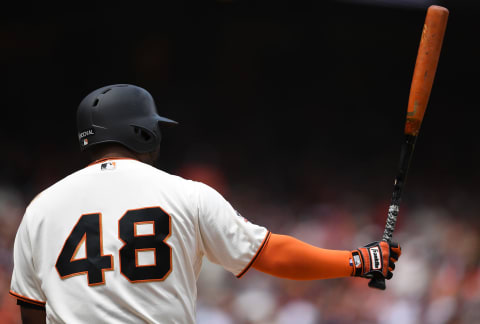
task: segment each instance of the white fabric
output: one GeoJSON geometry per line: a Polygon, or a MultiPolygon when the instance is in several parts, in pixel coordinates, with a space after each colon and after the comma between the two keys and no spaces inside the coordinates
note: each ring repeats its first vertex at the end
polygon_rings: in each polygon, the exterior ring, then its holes
{"type": "MultiPolygon", "coordinates": [[[[17,234],[14,250],[14,268],[11,285],[12,294],[36,301],[46,302],[47,323],[195,323],[196,283],[204,256],[238,276],[249,266],[269,232],[264,228],[245,221],[220,194],[206,185],[168,174],[138,161],[126,159],[114,159],[91,165],[67,177],[41,193],[28,207],[17,234]],[[164,242],[171,247],[171,272],[161,281],[130,282],[120,271],[119,251],[124,244],[119,237],[119,220],[129,210],[157,206],[170,216],[170,235],[164,242]],[[85,272],[62,279],[55,265],[66,240],[83,214],[101,213],[101,242],[103,255],[111,255],[113,270],[104,270],[104,284],[89,286],[85,272]]],[[[152,230],[148,223],[140,224],[136,225],[136,235],[152,235],[152,230]]],[[[152,264],[152,250],[146,250],[144,256],[140,257],[137,266],[152,264]]],[[[83,244],[77,253],[79,259],[83,255],[83,244]]]]}

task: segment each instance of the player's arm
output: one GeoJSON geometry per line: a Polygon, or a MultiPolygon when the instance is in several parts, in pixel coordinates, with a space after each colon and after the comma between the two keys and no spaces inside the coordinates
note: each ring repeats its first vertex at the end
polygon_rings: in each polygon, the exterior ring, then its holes
{"type": "Polygon", "coordinates": [[[310,280],[357,276],[366,277],[379,276],[390,279],[401,251],[400,247],[396,244],[384,242],[375,242],[353,251],[328,250],[316,247],[289,236],[284,235],[272,234],[261,252],[253,264],[253,268],[277,277],[298,280],[310,280]]]}
{"type": "Polygon", "coordinates": [[[45,324],[46,322],[46,313],[45,309],[44,309],[33,307],[22,305],[20,305],[22,323],[25,324],[45,324]]]}
{"type": "Polygon", "coordinates": [[[14,266],[12,276],[10,294],[17,299],[17,303],[20,307],[21,317],[23,323],[46,323],[46,311],[45,313],[46,298],[41,288],[41,282],[38,273],[34,267],[33,256],[35,253],[32,249],[34,245],[31,240],[29,228],[29,221],[31,218],[31,211],[28,207],[27,210],[18,229],[14,244],[13,254],[14,262],[14,266]]]}

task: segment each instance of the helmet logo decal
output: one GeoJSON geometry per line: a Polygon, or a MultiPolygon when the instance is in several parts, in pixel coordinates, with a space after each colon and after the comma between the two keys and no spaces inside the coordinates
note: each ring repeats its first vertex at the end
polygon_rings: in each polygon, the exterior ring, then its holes
{"type": "Polygon", "coordinates": [[[84,131],[78,133],[78,136],[79,140],[80,140],[88,136],[96,134],[95,133],[93,128],[89,129],[88,129],[84,131]]]}

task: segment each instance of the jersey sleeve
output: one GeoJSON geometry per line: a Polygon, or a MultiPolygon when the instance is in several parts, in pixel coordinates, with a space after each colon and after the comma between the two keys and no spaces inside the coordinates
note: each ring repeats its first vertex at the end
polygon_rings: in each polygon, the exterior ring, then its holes
{"type": "Polygon", "coordinates": [[[248,221],[239,214],[217,191],[206,185],[199,183],[198,219],[201,243],[203,252],[211,262],[221,265],[227,270],[231,272],[239,278],[245,274],[268,241],[270,233],[265,227],[256,225],[248,221]]]}
{"type": "Polygon", "coordinates": [[[45,306],[46,302],[46,299],[41,289],[41,286],[39,278],[36,272],[33,258],[32,245],[28,230],[28,214],[26,213],[23,218],[16,235],[14,246],[14,267],[12,275],[10,294],[17,298],[18,300],[38,306],[45,306]]]}

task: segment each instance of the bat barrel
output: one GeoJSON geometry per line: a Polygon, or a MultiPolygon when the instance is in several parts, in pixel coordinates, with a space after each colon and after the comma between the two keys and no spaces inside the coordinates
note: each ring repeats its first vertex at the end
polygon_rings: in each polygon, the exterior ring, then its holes
{"type": "Polygon", "coordinates": [[[405,134],[417,135],[419,131],[429,99],[436,72],[448,18],[449,13],[448,9],[440,6],[433,5],[428,8],[419,46],[411,86],[407,112],[407,121],[405,127],[405,134]]]}

